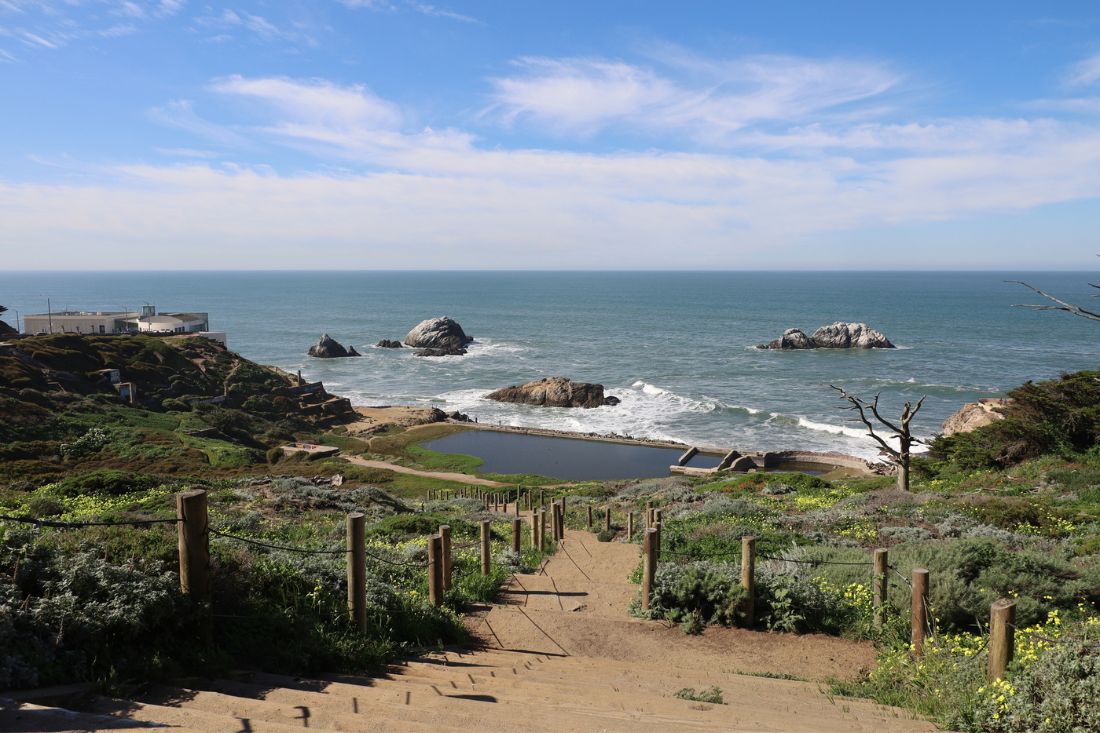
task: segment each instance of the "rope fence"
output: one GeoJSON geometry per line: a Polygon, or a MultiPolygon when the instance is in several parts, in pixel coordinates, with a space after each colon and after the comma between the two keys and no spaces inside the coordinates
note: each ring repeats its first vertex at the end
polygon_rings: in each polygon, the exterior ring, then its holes
{"type": "Polygon", "coordinates": [[[46,527],[68,529],[107,526],[139,526],[159,524],[177,524],[180,520],[175,518],[132,520],[115,520],[75,522],[25,517],[18,517],[6,515],[0,515],[0,521],[30,524],[39,527],[46,527]]]}
{"type": "MultiPolygon", "coordinates": [[[[313,549],[280,544],[224,532],[209,525],[206,490],[191,490],[176,495],[176,518],[90,521],[67,521],[0,515],[0,521],[61,529],[116,526],[178,525],[180,581],[182,592],[200,602],[210,600],[210,536],[276,551],[318,556],[346,556],[348,567],[348,611],[352,621],[365,630],[367,621],[365,564],[367,559],[397,567],[426,567],[422,560],[394,560],[366,551],[365,514],[355,511],[346,516],[347,541],[344,549],[313,549]]],[[[914,567],[911,580],[889,562],[887,549],[877,549],[871,562],[796,558],[757,554],[754,537],[744,536],[741,551],[741,584],[744,589],[743,613],[751,626],[755,602],[755,565],[757,559],[814,566],[871,567],[875,626],[880,628],[885,622],[889,576],[899,577],[911,592],[912,652],[915,657],[923,656],[926,637],[937,635],[929,601],[929,570],[914,567]]],[[[519,515],[524,498],[530,511],[531,547],[544,553],[551,539],[557,545],[565,540],[566,496],[554,498],[548,508],[541,488],[536,501],[533,490],[490,493],[473,487],[465,487],[453,495],[480,500],[485,510],[500,510],[512,519],[512,552],[521,552],[523,521],[519,515]],[[546,537],[547,522],[551,523],[552,537],[546,537]]],[[[491,519],[480,519],[479,541],[453,545],[450,526],[444,525],[427,539],[427,569],[430,603],[442,606],[445,591],[452,587],[453,579],[475,575],[477,567],[456,571],[453,560],[455,551],[479,549],[481,576],[491,575],[491,519]]],[[[1015,627],[1015,599],[1000,599],[991,605],[989,632],[978,652],[989,649],[987,674],[991,680],[1002,678],[1014,652],[1014,632],[1020,631],[1052,645],[1069,640],[1051,638],[1015,627]]],[[[642,609],[650,609],[657,565],[662,555],[698,559],[731,556],[730,550],[700,553],[661,549],[662,510],[647,502],[644,517],[642,544],[643,558],[642,609]]],[[[627,514],[627,540],[634,540],[634,512],[627,514]]],[[[611,529],[611,508],[603,508],[605,532],[611,529]]],[[[442,499],[448,494],[428,492],[442,499]]],[[[589,529],[593,514],[588,506],[589,529]]],[[[544,557],[539,572],[546,567],[544,557]]],[[[1089,646],[1100,646],[1099,640],[1089,646]]]]}

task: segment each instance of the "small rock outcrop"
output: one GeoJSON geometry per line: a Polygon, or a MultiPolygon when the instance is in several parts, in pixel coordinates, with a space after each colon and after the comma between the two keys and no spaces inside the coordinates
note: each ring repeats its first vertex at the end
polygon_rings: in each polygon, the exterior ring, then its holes
{"type": "Polygon", "coordinates": [[[575,407],[592,408],[607,405],[618,404],[619,400],[613,397],[605,397],[603,384],[577,383],[563,377],[550,377],[537,380],[518,386],[511,386],[491,392],[487,397],[495,401],[551,407],[575,407]]]}
{"type": "Polygon", "coordinates": [[[402,343],[396,340],[383,339],[376,344],[376,348],[402,348],[402,343]]]}
{"type": "Polygon", "coordinates": [[[307,355],[317,358],[337,358],[355,356],[360,356],[353,347],[347,348],[332,338],[327,333],[322,335],[317,344],[310,347],[307,355]]]}
{"type": "Polygon", "coordinates": [[[973,403],[968,403],[950,416],[943,424],[943,435],[948,436],[968,432],[1004,419],[1004,415],[1001,410],[1011,404],[1011,400],[1006,398],[983,398],[973,403]]]}
{"type": "Polygon", "coordinates": [[[424,349],[433,353],[420,352],[417,356],[434,356],[461,355],[466,353],[465,346],[474,339],[467,335],[459,324],[448,316],[426,319],[413,328],[405,337],[404,344],[411,347],[424,349]]]}
{"type": "Polygon", "coordinates": [[[863,323],[854,323],[836,322],[830,325],[819,327],[810,337],[798,328],[787,329],[781,337],[766,344],[760,344],[757,348],[786,350],[795,349],[835,348],[896,348],[884,334],[863,323]]]}

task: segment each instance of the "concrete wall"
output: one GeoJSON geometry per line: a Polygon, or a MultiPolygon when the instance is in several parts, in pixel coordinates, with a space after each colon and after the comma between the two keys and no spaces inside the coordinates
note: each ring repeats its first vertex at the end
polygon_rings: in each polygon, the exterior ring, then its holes
{"type": "Polygon", "coordinates": [[[46,315],[27,315],[23,317],[25,333],[33,334],[41,332],[52,333],[110,334],[117,333],[116,323],[119,319],[124,318],[126,314],[82,314],[74,315],[54,314],[52,318],[46,315]]]}

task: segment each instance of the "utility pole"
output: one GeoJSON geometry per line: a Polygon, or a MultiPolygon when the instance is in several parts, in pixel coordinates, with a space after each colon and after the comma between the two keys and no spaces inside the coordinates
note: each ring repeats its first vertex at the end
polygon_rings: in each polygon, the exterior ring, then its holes
{"type": "Polygon", "coordinates": [[[53,333],[52,328],[52,307],[49,298],[47,298],[48,310],[48,317],[49,331],[51,335],[53,333]]]}

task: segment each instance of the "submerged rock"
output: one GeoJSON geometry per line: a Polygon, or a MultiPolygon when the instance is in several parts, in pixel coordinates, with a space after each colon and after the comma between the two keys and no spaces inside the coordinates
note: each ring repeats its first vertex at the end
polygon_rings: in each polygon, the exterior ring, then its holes
{"type": "Polygon", "coordinates": [[[429,350],[433,353],[420,352],[417,356],[433,356],[460,355],[466,353],[465,345],[472,342],[473,338],[468,336],[457,322],[445,315],[444,317],[426,319],[413,328],[405,337],[404,344],[411,347],[429,350]]]}
{"type": "Polygon", "coordinates": [[[417,357],[439,357],[463,355],[468,351],[464,348],[454,349],[432,348],[426,348],[418,351],[415,355],[417,357]]]}
{"type": "Polygon", "coordinates": [[[376,348],[402,348],[402,343],[396,340],[383,339],[376,343],[376,348]]]}
{"type": "Polygon", "coordinates": [[[766,344],[760,344],[757,348],[786,350],[797,349],[832,348],[896,348],[885,335],[863,323],[854,323],[836,322],[830,325],[820,327],[810,337],[798,328],[787,329],[780,339],[774,340],[766,344]]]}
{"type": "Polygon", "coordinates": [[[353,347],[349,349],[333,339],[327,333],[322,335],[317,344],[310,347],[307,355],[317,358],[337,358],[353,356],[360,356],[353,347]]]}
{"type": "Polygon", "coordinates": [[[613,397],[605,397],[603,384],[577,383],[563,377],[550,377],[537,380],[518,386],[511,386],[491,392],[487,397],[495,401],[553,407],[576,407],[591,408],[607,405],[618,404],[619,400],[613,397]]]}

